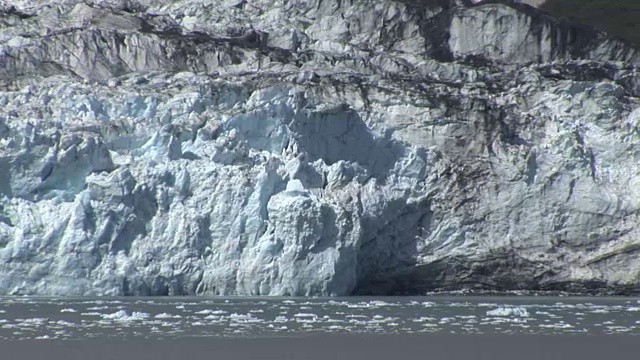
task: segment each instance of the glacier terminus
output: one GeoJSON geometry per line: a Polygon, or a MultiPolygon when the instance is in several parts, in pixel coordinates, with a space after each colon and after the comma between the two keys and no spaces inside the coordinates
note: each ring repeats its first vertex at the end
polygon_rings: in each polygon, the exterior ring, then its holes
{"type": "Polygon", "coordinates": [[[524,290],[611,294],[638,293],[640,285],[640,48],[595,30],[557,20],[535,8],[517,2],[446,0],[188,0],[182,1],[50,0],[17,2],[0,8],[0,295],[249,295],[316,296],[419,294],[437,290],[524,290]]]}

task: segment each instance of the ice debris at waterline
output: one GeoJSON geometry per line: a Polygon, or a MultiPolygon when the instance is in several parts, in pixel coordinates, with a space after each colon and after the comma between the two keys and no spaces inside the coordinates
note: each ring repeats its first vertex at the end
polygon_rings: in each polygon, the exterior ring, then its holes
{"type": "Polygon", "coordinates": [[[488,316],[494,316],[507,317],[511,316],[520,317],[528,317],[529,315],[527,309],[523,307],[500,307],[495,309],[487,311],[486,314],[488,316]]]}
{"type": "Polygon", "coordinates": [[[412,297],[396,297],[387,301],[377,301],[366,298],[300,299],[286,303],[281,299],[260,297],[223,299],[202,297],[198,298],[168,297],[148,299],[132,298],[98,300],[94,298],[77,299],[12,297],[3,299],[0,307],[4,312],[0,321],[0,340],[53,339],[61,340],[106,339],[170,339],[196,337],[219,338],[247,338],[282,337],[328,334],[383,334],[387,335],[432,334],[524,334],[551,335],[588,334],[592,336],[611,334],[640,335],[640,313],[632,309],[637,308],[636,299],[594,297],[585,303],[585,298],[572,298],[530,297],[495,297],[491,298],[457,297],[435,297],[428,303],[412,297]],[[517,310],[512,312],[504,311],[498,315],[487,312],[486,308],[517,310]],[[72,308],[77,312],[63,311],[72,308]]]}
{"type": "Polygon", "coordinates": [[[0,25],[0,289],[0,294],[77,295],[168,295],[191,294],[278,295],[415,294],[438,289],[551,290],[624,294],[638,291],[640,182],[640,81],[638,49],[599,32],[566,24],[524,4],[472,3],[463,0],[358,2],[324,1],[78,1],[22,1],[2,10],[0,25]]]}

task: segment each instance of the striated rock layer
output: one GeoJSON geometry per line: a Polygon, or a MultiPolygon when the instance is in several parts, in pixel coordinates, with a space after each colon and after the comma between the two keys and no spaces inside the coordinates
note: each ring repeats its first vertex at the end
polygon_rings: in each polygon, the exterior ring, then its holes
{"type": "Polygon", "coordinates": [[[282,295],[417,294],[436,289],[551,290],[626,294],[640,290],[640,51],[600,32],[560,22],[527,5],[447,0],[399,1],[282,0],[186,1],[39,1],[24,1],[2,8],[0,25],[0,294],[77,295],[176,295],[183,294],[282,295]]]}

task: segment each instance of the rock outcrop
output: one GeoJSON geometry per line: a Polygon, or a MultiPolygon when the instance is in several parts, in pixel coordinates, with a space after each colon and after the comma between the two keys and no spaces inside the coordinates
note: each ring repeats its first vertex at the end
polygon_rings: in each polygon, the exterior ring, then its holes
{"type": "Polygon", "coordinates": [[[180,1],[31,1],[2,9],[0,32],[0,294],[77,295],[169,295],[194,294],[271,295],[418,294],[437,289],[552,290],[622,294],[640,291],[640,90],[640,50],[597,31],[557,21],[526,5],[455,0],[391,1],[288,0],[180,1]]]}

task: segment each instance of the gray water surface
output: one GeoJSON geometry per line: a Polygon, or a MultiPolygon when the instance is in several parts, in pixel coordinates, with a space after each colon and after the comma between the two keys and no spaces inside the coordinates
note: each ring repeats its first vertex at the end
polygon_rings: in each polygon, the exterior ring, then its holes
{"type": "Polygon", "coordinates": [[[640,302],[634,298],[508,297],[452,297],[432,296],[426,297],[349,298],[206,298],[202,297],[122,298],[0,298],[0,339],[7,340],[65,339],[74,340],[105,339],[144,339],[151,340],[207,337],[212,338],[251,338],[346,334],[364,334],[404,335],[425,333],[442,334],[535,334],[539,335],[586,334],[602,335],[607,334],[640,335],[640,302]]]}

